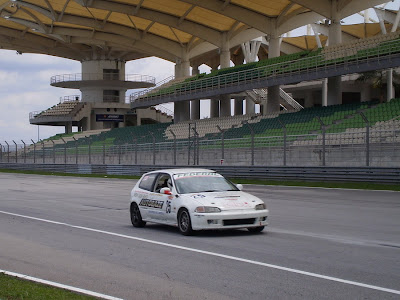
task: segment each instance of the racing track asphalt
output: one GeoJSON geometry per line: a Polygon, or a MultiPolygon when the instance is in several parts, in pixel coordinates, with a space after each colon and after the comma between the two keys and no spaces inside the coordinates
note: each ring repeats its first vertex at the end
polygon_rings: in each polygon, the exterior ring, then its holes
{"type": "Polygon", "coordinates": [[[263,234],[251,234],[246,230],[202,232],[193,237],[182,237],[176,228],[152,224],[140,229],[131,227],[128,210],[130,192],[135,180],[62,177],[0,173],[0,269],[24,274],[125,299],[400,299],[400,192],[317,189],[311,188],[245,186],[245,190],[263,199],[270,210],[270,225],[263,234]]]}

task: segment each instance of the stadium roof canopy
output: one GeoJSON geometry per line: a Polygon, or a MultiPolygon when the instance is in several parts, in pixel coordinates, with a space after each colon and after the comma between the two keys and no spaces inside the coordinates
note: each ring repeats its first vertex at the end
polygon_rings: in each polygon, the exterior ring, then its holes
{"type": "MultiPolygon", "coordinates": [[[[131,60],[151,56],[163,58],[174,62],[185,57],[191,59],[213,50],[220,48],[229,40],[229,48],[254,38],[267,35],[276,37],[301,26],[321,20],[337,18],[338,11],[341,19],[365,9],[387,2],[382,0],[228,0],[93,0],[0,0],[0,48],[32,53],[41,53],[83,61],[99,58],[131,60]]],[[[309,43],[300,39],[299,43],[309,43]]]]}

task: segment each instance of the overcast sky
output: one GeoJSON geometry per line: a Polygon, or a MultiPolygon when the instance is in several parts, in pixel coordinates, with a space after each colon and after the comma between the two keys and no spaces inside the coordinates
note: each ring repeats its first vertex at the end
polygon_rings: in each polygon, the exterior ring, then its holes
{"type": "MultiPolygon", "coordinates": [[[[3,141],[7,141],[11,144],[14,139],[17,143],[21,143],[21,139],[27,142],[31,140],[38,141],[38,126],[29,124],[29,113],[35,111],[41,111],[50,107],[59,102],[60,97],[80,94],[79,90],[66,89],[53,87],[50,86],[50,78],[55,75],[64,74],[81,73],[81,67],[80,62],[45,55],[27,54],[17,55],[16,51],[0,50],[0,142],[4,145],[3,141]]],[[[174,74],[174,64],[158,58],[148,58],[126,63],[126,74],[137,74],[150,75],[155,77],[157,82],[162,80],[174,74]]],[[[43,139],[58,133],[64,133],[64,127],[40,126],[39,131],[39,138],[43,139]]],[[[398,10],[400,0],[396,0],[388,4],[386,8],[398,10]]],[[[355,23],[364,21],[361,17],[353,17],[345,19],[346,23],[355,23]]],[[[377,18],[371,9],[370,17],[377,18]]],[[[201,72],[207,71],[207,68],[202,67],[201,72]]],[[[127,96],[135,91],[129,90],[127,96]]]]}

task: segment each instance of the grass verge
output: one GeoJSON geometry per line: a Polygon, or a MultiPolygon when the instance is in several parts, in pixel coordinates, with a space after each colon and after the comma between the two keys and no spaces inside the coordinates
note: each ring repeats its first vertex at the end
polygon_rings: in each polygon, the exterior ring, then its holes
{"type": "Polygon", "coordinates": [[[21,300],[25,299],[34,300],[52,300],[56,299],[61,300],[93,300],[98,298],[85,295],[78,294],[70,291],[41,284],[11,276],[5,275],[4,273],[0,273],[0,299],[5,300],[21,300]]]}
{"type": "MultiPolygon", "coordinates": [[[[396,184],[383,184],[360,182],[324,182],[302,181],[276,180],[250,179],[245,179],[235,178],[230,180],[235,183],[259,185],[272,185],[287,186],[310,187],[335,188],[353,189],[372,190],[383,190],[400,191],[400,185],[396,184]]],[[[139,179],[141,176],[121,175],[91,174],[83,174],[61,173],[40,171],[22,170],[0,169],[0,173],[17,173],[26,174],[47,175],[60,176],[83,177],[104,178],[131,179],[139,179]]]]}

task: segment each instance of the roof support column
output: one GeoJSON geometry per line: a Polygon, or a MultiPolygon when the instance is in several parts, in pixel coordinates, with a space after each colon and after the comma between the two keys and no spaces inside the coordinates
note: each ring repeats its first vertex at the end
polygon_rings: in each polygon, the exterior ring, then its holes
{"type": "MultiPolygon", "coordinates": [[[[220,49],[220,67],[221,69],[230,67],[230,52],[229,41],[227,32],[223,32],[221,36],[222,40],[222,46],[220,49]]],[[[222,117],[227,116],[231,116],[231,98],[229,94],[225,94],[220,96],[220,116],[222,117]]]]}
{"type": "MultiPolygon", "coordinates": [[[[190,103],[190,119],[193,120],[199,120],[200,118],[200,99],[196,100],[192,100],[190,103]]],[[[199,67],[200,66],[196,65],[192,67],[192,75],[194,76],[199,75],[200,71],[199,72],[199,67]]]]}
{"type": "MultiPolygon", "coordinates": [[[[272,86],[268,88],[268,95],[266,107],[262,110],[264,115],[272,113],[279,112],[280,110],[280,87],[279,85],[277,86],[272,86]]],[[[280,55],[280,51],[281,39],[277,34],[273,34],[267,37],[267,39],[269,43],[268,58],[272,58],[281,56],[280,55]]]]}
{"type": "MultiPolygon", "coordinates": [[[[328,104],[328,80],[329,79],[325,78],[321,80],[322,86],[322,106],[327,106],[328,104]]],[[[316,40],[318,48],[322,48],[322,44],[320,39],[318,30],[317,26],[314,25],[316,24],[312,24],[311,26],[313,30],[316,40]]]]}
{"type": "MultiPolygon", "coordinates": [[[[342,42],[341,19],[340,13],[337,6],[338,5],[337,1],[331,1],[331,22],[329,26],[329,44],[330,46],[338,44],[342,42]]],[[[342,95],[341,80],[341,76],[336,76],[328,78],[328,105],[342,104],[342,95]]]]}
{"type": "MultiPolygon", "coordinates": [[[[258,59],[257,58],[261,43],[261,41],[256,40],[252,40],[252,41],[241,44],[242,51],[245,59],[246,63],[254,62],[258,59]]],[[[249,96],[247,96],[246,99],[246,114],[254,114],[255,112],[255,104],[249,96]]],[[[235,101],[235,112],[236,110],[236,103],[235,101]]]]}
{"type": "MultiPolygon", "coordinates": [[[[177,123],[191,119],[190,118],[190,101],[180,101],[174,103],[174,122],[177,123]]],[[[183,51],[183,59],[177,59],[177,61],[175,67],[175,79],[179,79],[190,76],[190,63],[188,57],[187,51],[183,51]]]]}

